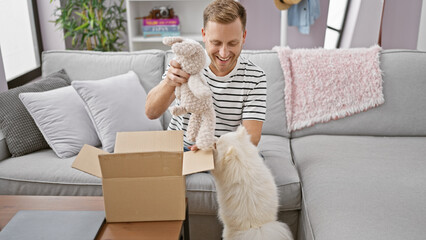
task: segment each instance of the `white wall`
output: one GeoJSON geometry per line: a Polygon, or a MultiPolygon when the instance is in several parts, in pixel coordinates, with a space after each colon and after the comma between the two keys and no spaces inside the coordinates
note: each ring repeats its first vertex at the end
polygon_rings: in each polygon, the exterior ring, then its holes
{"type": "Polygon", "coordinates": [[[54,21],[54,11],[60,4],[59,0],[54,0],[51,4],[49,0],[37,0],[37,4],[39,16],[41,34],[43,45],[43,51],[50,50],[65,50],[65,42],[63,38],[64,37],[63,30],[56,27],[54,23],[49,21],[54,21]]]}
{"type": "Polygon", "coordinates": [[[360,47],[369,47],[373,45],[378,43],[379,34],[383,3],[383,0],[352,0],[350,8],[345,25],[343,36],[342,34],[341,48],[360,47]]]}
{"type": "Polygon", "coordinates": [[[421,16],[422,0],[412,0],[408,1],[394,0],[386,0],[384,11],[382,29],[382,49],[417,49],[417,43],[418,39],[420,18],[421,16]]]}
{"type": "Polygon", "coordinates": [[[421,16],[419,28],[419,33],[417,45],[417,49],[422,51],[426,51],[426,1],[423,1],[421,13],[421,16]]]}
{"type": "Polygon", "coordinates": [[[309,48],[324,47],[325,31],[327,24],[328,10],[329,4],[329,0],[319,0],[320,8],[320,16],[310,28],[310,34],[308,35],[301,34],[296,26],[287,26],[287,45],[292,48],[309,48]]]}
{"type": "MultiPolygon", "coordinates": [[[[52,22],[49,22],[54,20],[54,12],[56,8],[60,5],[60,0],[55,0],[50,3],[50,0],[37,0],[37,4],[39,16],[40,24],[43,46],[43,51],[50,50],[63,50],[67,48],[71,48],[71,42],[63,40],[64,35],[63,30],[59,28],[52,22]]],[[[128,44],[127,33],[124,37],[125,45],[123,50],[128,49],[128,44]]],[[[112,0],[118,3],[121,1],[119,0],[112,0]]],[[[108,1],[107,0],[107,4],[112,2],[108,1]]],[[[127,24],[125,27],[127,28],[127,24]]]]}
{"type": "Polygon", "coordinates": [[[274,2],[270,0],[266,1],[240,0],[240,3],[246,8],[247,14],[247,25],[246,23],[247,35],[246,40],[244,45],[244,49],[251,50],[268,49],[272,49],[272,47],[280,45],[281,17],[281,11],[276,8],[274,2]]]}

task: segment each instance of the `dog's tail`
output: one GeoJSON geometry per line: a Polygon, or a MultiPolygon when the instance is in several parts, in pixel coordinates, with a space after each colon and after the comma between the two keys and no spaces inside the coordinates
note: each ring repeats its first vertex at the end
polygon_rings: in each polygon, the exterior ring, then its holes
{"type": "Polygon", "coordinates": [[[239,240],[293,240],[293,237],[291,232],[288,226],[284,223],[277,221],[273,221],[275,222],[270,222],[265,224],[258,228],[250,228],[249,230],[245,231],[238,232],[235,237],[236,238],[232,237],[232,239],[239,240]]]}

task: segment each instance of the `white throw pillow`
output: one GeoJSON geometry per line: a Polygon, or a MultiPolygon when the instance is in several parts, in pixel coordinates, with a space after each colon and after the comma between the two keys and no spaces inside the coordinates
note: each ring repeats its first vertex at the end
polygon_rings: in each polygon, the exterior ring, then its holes
{"type": "Polygon", "coordinates": [[[162,130],[162,125],[158,119],[150,120],[145,116],[145,105],[146,93],[140,82],[138,77],[135,72],[131,71],[128,73],[100,80],[95,80],[73,81],[72,85],[85,103],[88,112],[93,122],[98,135],[101,141],[103,149],[109,152],[113,152],[115,144],[116,132],[137,131],[141,131],[162,130]]]}
{"type": "Polygon", "coordinates": [[[65,87],[43,92],[32,92],[20,93],[19,97],[26,108],[32,117],[49,145],[59,158],[65,158],[71,157],[78,154],[84,144],[89,144],[93,146],[99,146],[100,142],[91,120],[84,107],[84,103],[76,92],[72,86],[65,87]]]}

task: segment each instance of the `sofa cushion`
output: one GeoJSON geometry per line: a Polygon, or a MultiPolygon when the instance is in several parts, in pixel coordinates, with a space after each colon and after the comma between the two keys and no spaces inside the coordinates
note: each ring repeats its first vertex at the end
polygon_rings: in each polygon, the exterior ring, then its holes
{"type": "Polygon", "coordinates": [[[267,82],[267,104],[266,118],[262,130],[262,134],[275,135],[286,137],[291,136],[287,131],[287,126],[285,112],[284,89],[284,78],[277,52],[271,51],[246,51],[248,50],[242,52],[242,56],[248,59],[265,71],[267,82]]]}
{"type": "Polygon", "coordinates": [[[72,85],[83,100],[88,113],[92,120],[104,150],[111,153],[114,149],[116,136],[116,132],[143,131],[162,130],[161,122],[157,119],[153,120],[148,119],[145,114],[145,107],[146,93],[140,83],[137,75],[133,71],[129,71],[128,73],[107,78],[103,80],[81,81],[73,81],[72,85]]]}
{"type": "Polygon", "coordinates": [[[100,141],[90,118],[85,109],[84,103],[72,86],[68,86],[61,88],[43,92],[37,92],[21,93],[19,97],[33,118],[38,127],[42,133],[45,139],[59,158],[65,158],[74,156],[78,154],[85,143],[94,146],[100,146],[100,141]]]}
{"type": "Polygon", "coordinates": [[[41,149],[49,148],[49,146],[29,113],[19,98],[19,94],[25,92],[41,92],[62,87],[69,85],[70,81],[66,73],[62,70],[60,70],[47,76],[40,80],[0,93],[0,126],[4,134],[9,151],[13,157],[21,156],[41,149]]]}
{"type": "MultiPolygon", "coordinates": [[[[131,70],[135,72],[138,76],[144,89],[148,92],[161,81],[161,77],[164,71],[164,60],[165,52],[160,50],[147,50],[131,52],[106,52],[86,51],[64,50],[51,50],[43,52],[42,57],[42,75],[44,76],[62,68],[66,70],[71,80],[98,80],[126,73],[131,70]]],[[[163,129],[167,129],[171,117],[169,113],[159,118],[163,125],[163,129]]]]}
{"type": "Polygon", "coordinates": [[[308,219],[311,224],[304,229],[312,232],[303,234],[316,240],[359,239],[384,239],[388,240],[407,239],[424,239],[426,232],[424,225],[426,221],[426,193],[425,189],[426,175],[426,137],[379,137],[357,136],[332,136],[318,135],[293,139],[291,143],[294,155],[294,159],[302,181],[303,190],[304,217],[308,219]]]}
{"type": "Polygon", "coordinates": [[[72,168],[71,165],[75,157],[59,159],[51,149],[45,149],[19,157],[6,159],[0,162],[0,195],[90,195],[102,195],[101,180],[96,177],[72,168]]]}
{"type": "Polygon", "coordinates": [[[293,163],[290,148],[290,142],[288,138],[270,135],[263,135],[259,143],[258,148],[260,153],[263,157],[267,166],[269,167],[275,179],[278,189],[280,211],[299,210],[301,206],[301,197],[300,180],[296,169],[293,163]]]}
{"type": "Polygon", "coordinates": [[[71,80],[96,80],[127,73],[132,70],[137,74],[142,85],[146,91],[150,90],[160,82],[164,69],[164,51],[156,50],[148,50],[133,52],[107,52],[85,51],[61,50],[43,51],[42,58],[42,75],[44,76],[60,69],[65,69],[71,80]]]}
{"type": "Polygon", "coordinates": [[[385,102],[380,106],[351,116],[321,124],[317,124],[312,127],[293,132],[291,137],[298,137],[316,134],[349,135],[388,136],[426,136],[426,100],[425,88],[426,84],[426,52],[403,50],[386,50],[381,53],[380,60],[380,64],[383,74],[383,87],[385,102]]]}
{"type": "MultiPolygon", "coordinates": [[[[284,78],[283,74],[277,53],[273,51],[252,51],[244,50],[241,55],[260,67],[265,71],[267,83],[267,101],[266,103],[267,107],[265,121],[262,130],[262,134],[274,135],[286,137],[291,136],[287,131],[285,112],[284,91],[284,78]]],[[[164,64],[167,66],[174,55],[171,51],[167,51],[164,64]]]]}
{"type": "Polygon", "coordinates": [[[7,147],[6,141],[2,132],[0,128],[0,161],[5,159],[11,156],[7,147]]]}

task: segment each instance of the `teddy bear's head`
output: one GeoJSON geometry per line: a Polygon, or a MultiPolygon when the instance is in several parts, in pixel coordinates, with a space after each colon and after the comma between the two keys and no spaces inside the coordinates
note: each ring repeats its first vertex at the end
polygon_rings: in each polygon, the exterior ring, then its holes
{"type": "Polygon", "coordinates": [[[204,49],[200,43],[194,40],[178,37],[166,37],[162,39],[164,44],[172,47],[172,50],[175,54],[175,60],[181,64],[182,70],[190,74],[196,74],[200,72],[204,68],[206,61],[206,57],[204,49]]]}

